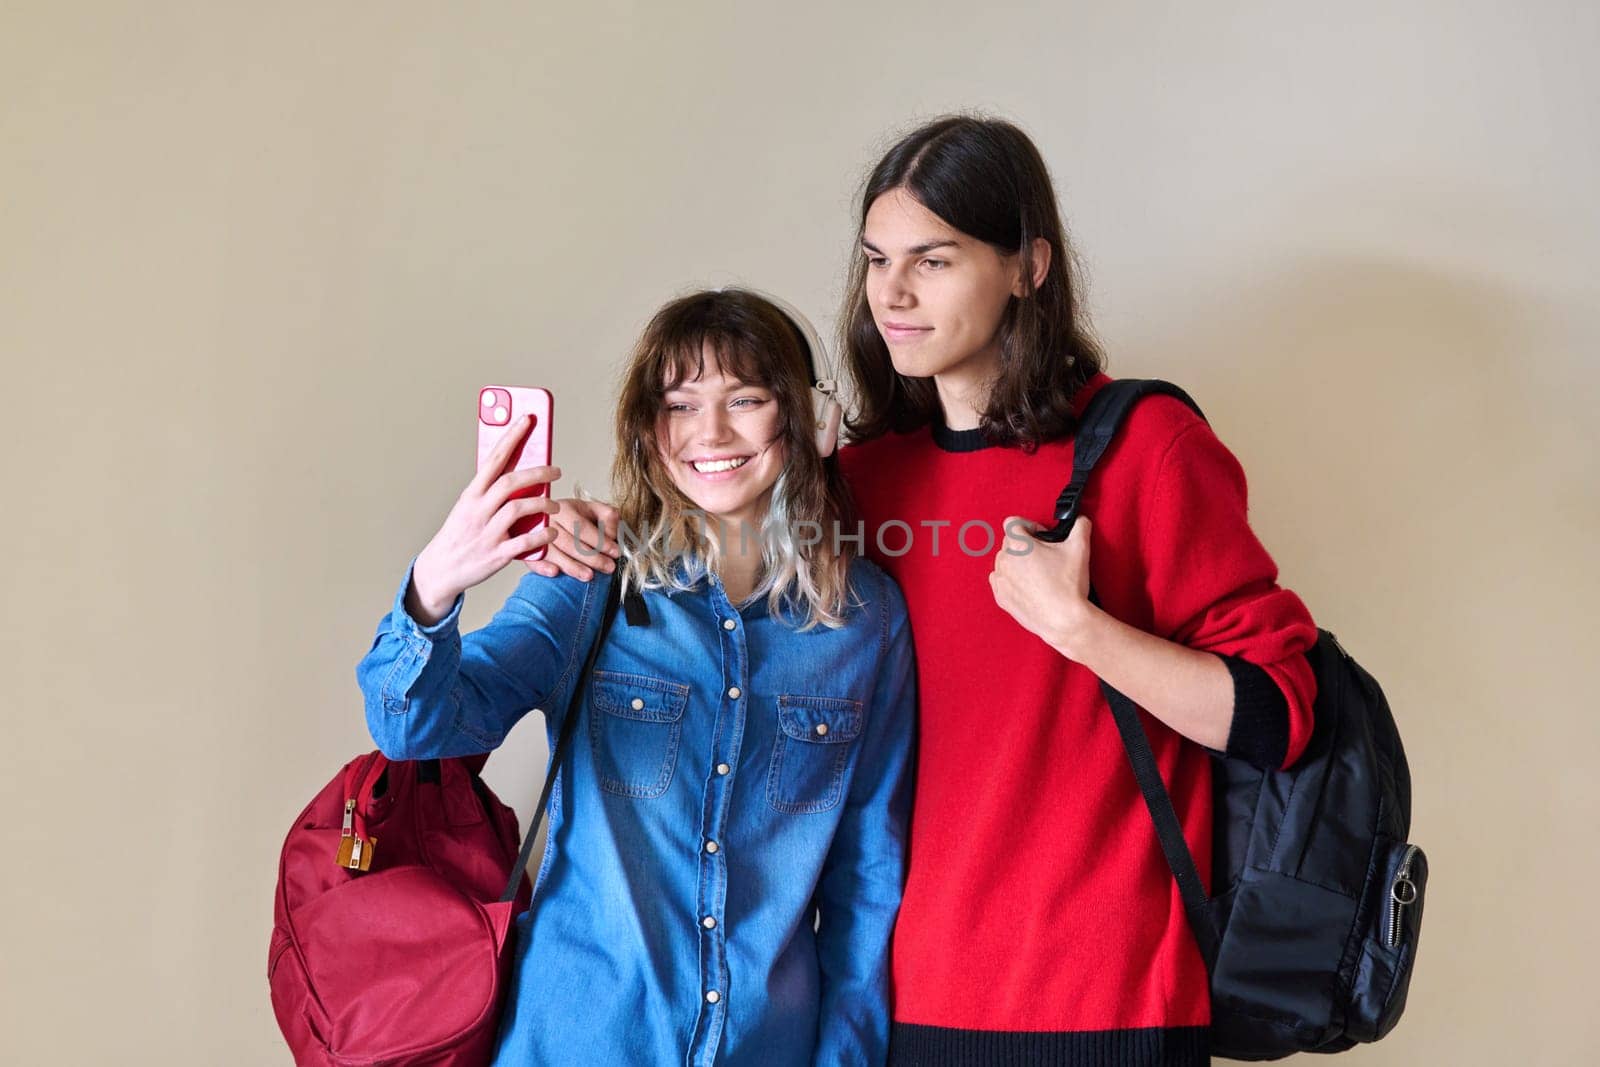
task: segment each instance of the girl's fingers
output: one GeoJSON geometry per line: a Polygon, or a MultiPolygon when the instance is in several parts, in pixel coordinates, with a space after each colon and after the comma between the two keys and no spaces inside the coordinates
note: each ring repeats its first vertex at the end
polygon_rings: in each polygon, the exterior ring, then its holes
{"type": "MultiPolygon", "coordinates": [[[[548,498],[540,497],[512,499],[500,507],[489,524],[489,530],[503,534],[518,521],[539,514],[554,514],[555,509],[553,504],[548,498]]],[[[546,527],[552,525],[547,522],[546,527]]]]}
{"type": "MultiPolygon", "coordinates": [[[[561,468],[554,466],[539,466],[506,472],[494,482],[486,495],[496,508],[518,493],[534,487],[543,486],[558,480],[561,476],[561,468]]],[[[539,496],[549,496],[545,492],[539,496]]]]}
{"type": "Polygon", "coordinates": [[[517,558],[543,547],[547,547],[554,538],[550,527],[546,526],[525,534],[520,535],[505,542],[505,550],[509,552],[512,558],[517,558]]]}
{"type": "Polygon", "coordinates": [[[481,494],[503,474],[514,450],[519,447],[525,439],[532,423],[531,415],[524,415],[509,425],[490,453],[486,461],[469,484],[469,488],[481,494]]]}

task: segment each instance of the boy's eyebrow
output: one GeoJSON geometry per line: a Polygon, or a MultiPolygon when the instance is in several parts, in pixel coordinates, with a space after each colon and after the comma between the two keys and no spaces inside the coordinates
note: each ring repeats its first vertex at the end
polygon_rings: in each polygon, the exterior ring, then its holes
{"type": "MultiPolygon", "coordinates": [[[[943,247],[959,247],[960,243],[957,239],[937,239],[918,244],[908,249],[908,255],[915,256],[943,247]]],[[[861,244],[864,249],[878,255],[883,255],[882,251],[863,237],[861,244]]]]}

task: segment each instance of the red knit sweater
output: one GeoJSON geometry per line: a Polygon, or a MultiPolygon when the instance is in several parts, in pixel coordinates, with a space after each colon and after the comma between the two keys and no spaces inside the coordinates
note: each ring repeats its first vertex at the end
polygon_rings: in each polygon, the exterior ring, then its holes
{"type": "MultiPolygon", "coordinates": [[[[1095,676],[1030,634],[996,605],[987,582],[1006,516],[1016,514],[1051,525],[1051,505],[1072,471],[1071,440],[1046,444],[1030,455],[1017,448],[982,447],[981,434],[935,427],[844,448],[839,457],[866,524],[866,551],[900,582],[908,604],[919,664],[920,736],[909,875],[893,946],[897,1063],[1170,1063],[1203,1061],[1209,1006],[1207,977],[1174,884],[1095,676]],[[991,548],[983,527],[960,528],[975,519],[997,532],[991,548]]],[[[1238,462],[1201,419],[1178,401],[1158,396],[1139,403],[1091,479],[1081,510],[1092,519],[1091,573],[1103,607],[1124,621],[1169,640],[1258,664],[1281,689],[1288,706],[1287,764],[1299,756],[1310,735],[1315,682],[1303,656],[1317,634],[1300,598],[1276,585],[1276,565],[1247,525],[1246,481],[1238,462]]],[[[1211,768],[1207,752],[1145,713],[1146,731],[1204,879],[1211,874],[1211,768]]],[[[1078,411],[1108,378],[1101,375],[1079,394],[1078,411]]]]}

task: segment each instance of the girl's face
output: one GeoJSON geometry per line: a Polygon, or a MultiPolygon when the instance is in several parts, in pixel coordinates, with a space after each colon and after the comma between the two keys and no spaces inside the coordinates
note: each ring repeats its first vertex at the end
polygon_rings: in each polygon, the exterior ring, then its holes
{"type": "Polygon", "coordinates": [[[1000,353],[997,334],[1010,298],[1021,293],[1019,257],[1003,255],[992,246],[952,228],[903,189],[894,189],[878,197],[867,209],[861,248],[867,259],[866,295],[874,321],[886,344],[895,370],[906,377],[945,377],[953,381],[976,382],[986,378],[997,369],[1000,353]]]}
{"type": "Polygon", "coordinates": [[[784,466],[785,448],[780,436],[782,417],[775,395],[764,387],[746,384],[724,374],[714,351],[706,350],[702,375],[666,392],[656,434],[661,457],[676,485],[697,508],[728,524],[749,523],[753,535],[767,512],[772,488],[784,466]]]}

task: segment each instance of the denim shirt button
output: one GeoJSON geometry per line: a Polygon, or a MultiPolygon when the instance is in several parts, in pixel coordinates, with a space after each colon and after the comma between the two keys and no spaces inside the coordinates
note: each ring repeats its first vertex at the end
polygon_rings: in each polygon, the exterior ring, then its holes
{"type": "Polygon", "coordinates": [[[702,921],[701,925],[706,929],[709,930],[715,929],[717,924],[715,918],[711,916],[706,916],[702,921]]]}
{"type": "Polygon", "coordinates": [[[728,631],[733,631],[736,627],[736,622],[731,619],[723,621],[723,628],[728,631]]]}
{"type": "Polygon", "coordinates": [[[642,710],[644,707],[644,701],[640,698],[634,698],[631,702],[631,707],[635,710],[642,710]]]}
{"type": "Polygon", "coordinates": [[[713,840],[711,841],[707,841],[705,845],[705,852],[713,854],[717,852],[719,848],[718,844],[713,840]]]}
{"type": "Polygon", "coordinates": [[[716,767],[716,773],[720,776],[724,776],[730,773],[731,767],[725,763],[719,763],[716,767]]]}
{"type": "Polygon", "coordinates": [[[721,1000],[719,992],[715,990],[711,990],[706,993],[705,998],[708,1003],[715,1004],[721,1000]]]}
{"type": "Polygon", "coordinates": [[[735,686],[728,690],[728,697],[735,700],[739,699],[741,695],[741,691],[739,687],[735,686]]]}

